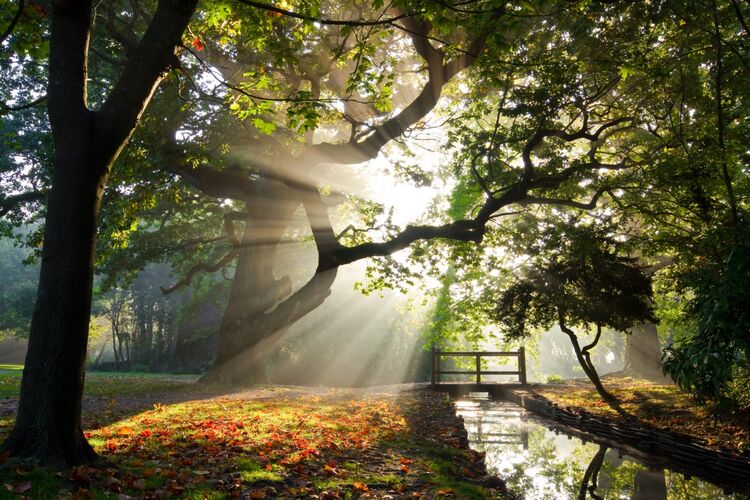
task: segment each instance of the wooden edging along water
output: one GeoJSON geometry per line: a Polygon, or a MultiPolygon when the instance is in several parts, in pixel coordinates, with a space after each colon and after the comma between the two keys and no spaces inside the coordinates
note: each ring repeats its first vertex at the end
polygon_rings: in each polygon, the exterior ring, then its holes
{"type": "Polygon", "coordinates": [[[495,385],[495,390],[489,395],[510,401],[536,414],[558,423],[551,429],[589,441],[619,449],[652,467],[667,468],[688,476],[700,477],[730,491],[750,496],[750,459],[724,452],[709,449],[691,440],[686,436],[674,435],[634,422],[610,422],[583,411],[576,413],[556,405],[542,396],[519,387],[495,385]]]}

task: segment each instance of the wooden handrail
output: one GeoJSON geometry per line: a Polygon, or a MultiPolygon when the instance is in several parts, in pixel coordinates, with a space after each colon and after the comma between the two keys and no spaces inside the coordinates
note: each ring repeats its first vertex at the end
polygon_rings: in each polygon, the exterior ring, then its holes
{"type": "Polygon", "coordinates": [[[432,352],[432,365],[431,384],[434,385],[440,382],[440,375],[445,374],[473,374],[476,378],[476,384],[480,384],[482,375],[518,375],[520,384],[527,384],[525,356],[525,347],[520,347],[518,351],[484,352],[458,351],[440,351],[433,347],[432,352]],[[510,370],[487,370],[483,371],[481,367],[481,358],[486,357],[502,357],[510,357],[515,356],[518,360],[518,369],[514,371],[510,370]],[[440,359],[443,357],[475,357],[475,366],[473,370],[440,370],[440,359]]]}

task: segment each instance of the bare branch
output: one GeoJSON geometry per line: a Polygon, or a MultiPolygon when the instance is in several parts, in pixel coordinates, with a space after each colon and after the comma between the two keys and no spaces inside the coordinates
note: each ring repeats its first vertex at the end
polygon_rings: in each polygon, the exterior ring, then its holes
{"type": "Polygon", "coordinates": [[[201,272],[208,273],[215,272],[230,264],[237,256],[240,250],[234,248],[218,261],[213,264],[200,263],[193,266],[183,278],[174,285],[168,288],[160,287],[163,294],[166,295],[170,294],[179,289],[190,284],[194,275],[201,272]]]}

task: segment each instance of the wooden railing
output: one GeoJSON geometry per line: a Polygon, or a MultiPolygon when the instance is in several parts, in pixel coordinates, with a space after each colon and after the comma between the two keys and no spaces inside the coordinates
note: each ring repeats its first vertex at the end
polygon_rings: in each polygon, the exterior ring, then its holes
{"type": "Polygon", "coordinates": [[[482,383],[482,375],[517,375],[521,384],[527,384],[526,372],[525,353],[525,347],[520,347],[518,351],[490,352],[454,352],[440,351],[433,347],[432,354],[432,369],[431,384],[434,385],[441,382],[440,376],[446,374],[465,374],[474,375],[476,384],[482,383]],[[510,370],[482,370],[481,359],[486,357],[517,357],[518,363],[518,369],[514,371],[510,370]],[[441,357],[475,357],[475,368],[472,370],[441,370],[441,357]]]}

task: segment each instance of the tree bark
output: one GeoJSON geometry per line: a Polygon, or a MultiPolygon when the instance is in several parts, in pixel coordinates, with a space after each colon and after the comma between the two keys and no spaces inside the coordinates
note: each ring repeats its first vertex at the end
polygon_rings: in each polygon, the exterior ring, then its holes
{"type": "MultiPolygon", "coordinates": [[[[590,357],[589,349],[595,345],[596,341],[585,348],[581,347],[575,332],[566,326],[561,312],[558,311],[559,318],[558,323],[561,329],[569,338],[573,346],[576,357],[584,372],[595,387],[601,398],[612,408],[620,414],[624,416],[628,416],[627,412],[621,407],[617,398],[605,389],[593,364],[590,357]]],[[[598,330],[599,334],[602,330],[598,330]]]]}
{"type": "Polygon", "coordinates": [[[256,185],[254,196],[246,201],[247,215],[228,304],[223,316],[219,331],[219,343],[217,356],[209,372],[201,380],[206,382],[235,383],[257,383],[265,381],[265,359],[268,351],[289,327],[281,322],[274,322],[272,330],[265,330],[267,313],[292,293],[291,282],[288,276],[277,280],[273,272],[277,248],[294,212],[300,203],[288,187],[278,181],[262,178],[256,185]]]}
{"type": "Polygon", "coordinates": [[[638,324],[631,328],[626,341],[626,355],[624,371],[631,375],[638,377],[650,378],[663,378],[661,371],[661,349],[656,326],[652,322],[638,324]]]}
{"type": "Polygon", "coordinates": [[[97,458],[95,453],[84,437],[81,425],[81,410],[90,314],[97,220],[103,193],[111,167],[133,131],[156,86],[174,60],[176,48],[198,1],[162,0],[136,52],[127,65],[101,111],[93,112],[87,108],[87,63],[92,8],[91,1],[53,2],[51,21],[48,90],[48,110],[55,152],[52,186],[49,192],[37,300],[32,319],[17,416],[12,432],[2,447],[13,456],[36,459],[40,463],[63,467],[85,463],[97,458]]]}

